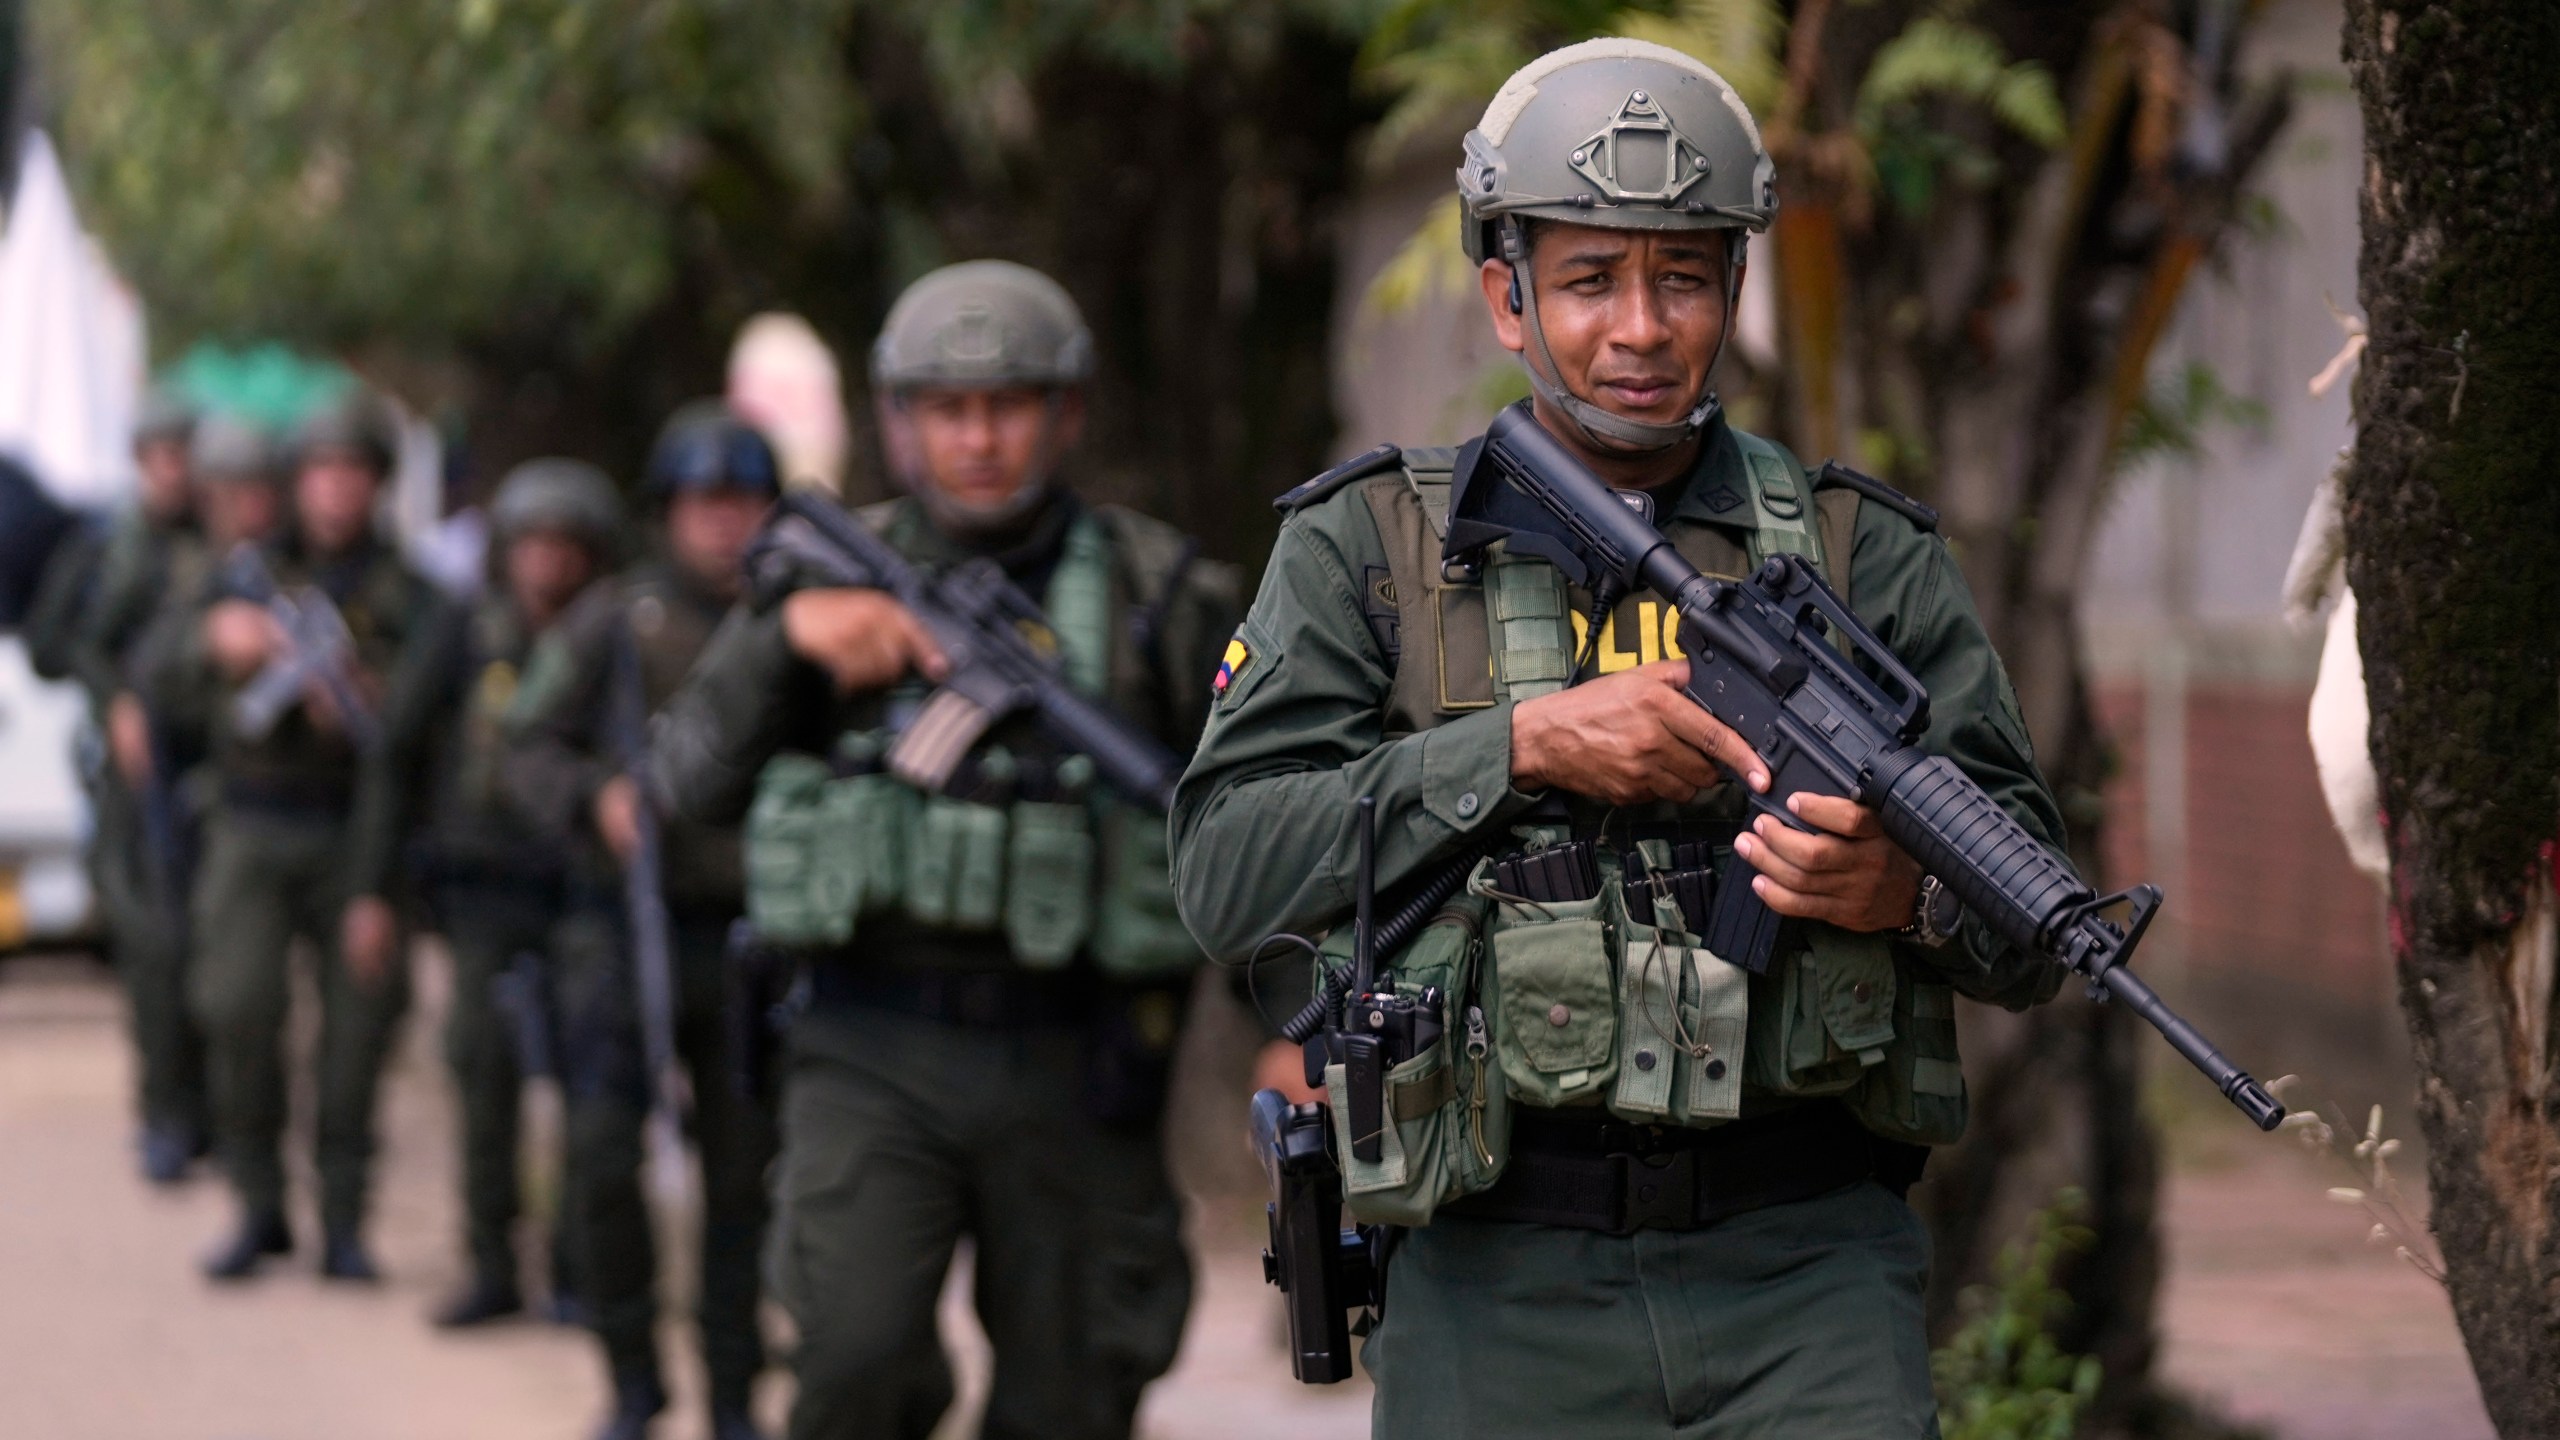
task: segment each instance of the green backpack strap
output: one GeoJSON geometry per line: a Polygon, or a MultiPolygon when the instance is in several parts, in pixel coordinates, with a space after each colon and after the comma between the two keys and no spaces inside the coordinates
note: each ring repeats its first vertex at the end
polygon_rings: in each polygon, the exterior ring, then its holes
{"type": "MultiPolygon", "coordinates": [[[[1569,682],[1574,654],[1568,598],[1561,573],[1545,561],[1497,550],[1489,557],[1484,574],[1485,597],[1490,621],[1496,697],[1525,700],[1560,690],[1569,682]]],[[[1435,537],[1445,539],[1456,450],[1446,447],[1416,447],[1401,451],[1405,481],[1419,503],[1435,537]]]]}
{"type": "Polygon", "coordinates": [[[1821,567],[1824,563],[1824,548],[1810,497],[1811,488],[1800,465],[1775,443],[1736,428],[1732,432],[1742,453],[1754,521],[1749,550],[1755,565],[1779,553],[1799,554],[1821,567]]]}
{"type": "Polygon", "coordinates": [[[1801,554],[1821,570],[1831,588],[1845,600],[1850,596],[1851,548],[1859,492],[1847,490],[1820,491],[1791,453],[1777,443],[1735,428],[1732,432],[1742,452],[1755,525],[1747,547],[1755,566],[1775,553],[1801,554]]]}
{"type": "Polygon", "coordinates": [[[1445,540],[1456,452],[1453,447],[1412,447],[1400,451],[1401,467],[1406,483],[1420,503],[1434,535],[1445,540]]]}
{"type": "Polygon", "coordinates": [[[1060,648],[1063,666],[1076,689],[1088,696],[1105,695],[1108,685],[1111,639],[1109,626],[1112,550],[1103,522],[1088,508],[1071,523],[1063,540],[1061,557],[1046,593],[1044,607],[1060,648]]]}

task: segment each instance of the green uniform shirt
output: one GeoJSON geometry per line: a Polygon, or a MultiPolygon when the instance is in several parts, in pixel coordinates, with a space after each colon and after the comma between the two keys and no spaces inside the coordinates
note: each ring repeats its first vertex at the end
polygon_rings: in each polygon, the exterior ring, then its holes
{"type": "MultiPolygon", "coordinates": [[[[532,648],[506,721],[508,748],[505,773],[517,807],[545,835],[578,842],[572,865],[593,881],[619,874],[593,831],[592,804],[597,791],[623,768],[610,731],[616,632],[626,625],[638,652],[645,710],[654,715],[679,691],[728,611],[728,600],[669,562],[651,561],[614,580],[591,586],[532,648]]],[[[733,821],[709,823],[670,813],[662,828],[662,882],[670,905],[736,913],[744,903],[739,833],[733,821]]]]}
{"type": "MultiPolygon", "coordinates": [[[[1511,786],[1511,703],[1449,712],[1416,733],[1391,732],[1385,718],[1394,669],[1386,647],[1395,627],[1369,599],[1391,568],[1380,528],[1356,484],[1300,508],[1284,522],[1261,587],[1226,661],[1222,692],[1172,809],[1177,891],[1185,919],[1214,956],[1240,959],[1276,931],[1313,935],[1345,922],[1354,908],[1354,798],[1377,798],[1377,884],[1383,892],[1507,831],[1536,800],[1511,786]]],[[[1849,605],[1928,687],[1932,717],[1922,745],[1954,760],[2042,842],[2060,846],[2060,809],[2036,769],[2010,687],[1945,543],[1891,507],[1870,501],[1855,513],[1849,605]]],[[[1966,995],[2020,1009],[2054,994],[2062,971],[1967,922],[1959,942],[1911,955],[1966,995]]],[[[1659,496],[1664,532],[1678,543],[1696,526],[1723,531],[1737,554],[1751,533],[1742,455],[1719,420],[1686,482],[1659,496]]],[[[1643,591],[1619,605],[1585,674],[1622,668],[1662,654],[1662,601],[1643,591]]],[[[1741,815],[1741,796],[1728,784],[1691,807],[1663,807],[1655,814],[1714,819],[1741,815]]],[[[1434,636],[1396,636],[1404,665],[1434,663],[1434,636]]]]}
{"type": "Polygon", "coordinates": [[[358,683],[375,697],[381,734],[375,749],[360,753],[343,733],[321,730],[300,705],[288,711],[265,737],[253,740],[233,728],[229,701],[239,688],[220,677],[203,645],[201,618],[212,604],[233,596],[218,573],[174,629],[146,684],[146,699],[161,713],[201,719],[224,805],[342,822],[346,828],[339,850],[346,894],[384,894],[396,879],[400,842],[413,818],[434,714],[440,663],[452,644],[459,613],[389,545],[370,537],[346,555],[316,558],[290,538],[260,549],[275,584],[288,591],[315,585],[335,603],[354,641],[358,683]]]}
{"type": "Polygon", "coordinates": [[[506,725],[537,637],[512,599],[493,590],[473,605],[466,626],[456,627],[456,640],[442,668],[432,793],[427,815],[434,868],[442,877],[535,882],[557,878],[564,867],[558,846],[540,832],[518,804],[505,779],[506,725]]]}
{"type": "MultiPolygon", "coordinates": [[[[791,652],[781,630],[781,602],[797,584],[775,584],[733,615],[653,738],[653,773],[680,815],[732,823],[745,814],[764,764],[785,749],[824,757],[844,733],[876,729],[886,720],[893,691],[840,695],[825,675],[791,652]]],[[[1098,511],[1113,544],[1109,704],[1177,749],[1190,743],[1208,704],[1210,671],[1237,618],[1237,582],[1232,568],[1200,559],[1164,566],[1162,557],[1186,550],[1178,533],[1135,513],[1108,507],[1098,511]],[[1153,566],[1137,557],[1140,549],[1158,557],[1153,566]]],[[[1084,507],[1067,496],[1031,523],[1027,537],[1001,552],[975,551],[934,530],[911,502],[899,501],[882,515],[885,535],[913,559],[932,566],[990,552],[1028,594],[1042,594],[1067,526],[1084,507]]],[[[869,921],[858,947],[866,957],[895,959],[901,947],[931,947],[935,967],[994,968],[1011,963],[1002,937],[931,930],[893,915],[869,921]]],[[[1033,717],[1018,714],[996,724],[985,741],[1036,756],[1048,745],[1033,717]]]]}

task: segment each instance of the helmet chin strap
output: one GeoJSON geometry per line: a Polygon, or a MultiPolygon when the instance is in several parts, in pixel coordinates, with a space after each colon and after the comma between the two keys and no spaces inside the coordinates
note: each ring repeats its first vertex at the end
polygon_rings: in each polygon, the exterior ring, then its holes
{"type": "MultiPolygon", "coordinates": [[[[1524,349],[1521,358],[1535,396],[1572,421],[1588,441],[1601,450],[1650,455],[1667,451],[1697,435],[1716,416],[1721,400],[1710,387],[1686,417],[1675,422],[1649,422],[1618,415],[1570,392],[1561,381],[1561,373],[1544,334],[1537,307],[1535,282],[1527,275],[1527,248],[1521,227],[1514,221],[1503,226],[1503,250],[1516,275],[1512,293],[1519,298],[1523,325],[1544,368],[1524,349]]],[[[1706,372],[1711,379],[1731,330],[1739,283],[1738,244],[1728,244],[1726,321],[1706,372]]]]}

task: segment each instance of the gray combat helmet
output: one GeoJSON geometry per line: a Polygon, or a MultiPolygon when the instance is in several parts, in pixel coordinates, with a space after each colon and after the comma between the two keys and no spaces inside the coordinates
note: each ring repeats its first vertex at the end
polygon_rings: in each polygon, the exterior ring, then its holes
{"type": "Polygon", "coordinates": [[[370,390],[359,386],[305,418],[294,432],[293,462],[300,466],[317,454],[333,451],[353,455],[379,478],[389,476],[398,452],[397,424],[386,403],[370,390]]]}
{"type": "Polygon", "coordinates": [[[189,469],[191,482],[199,486],[238,483],[258,483],[273,486],[280,483],[277,449],[262,429],[244,418],[221,412],[205,414],[193,427],[189,442],[189,469]]]}
{"type": "MultiPolygon", "coordinates": [[[[1527,220],[1541,219],[1608,228],[1727,231],[1727,332],[1730,328],[1748,233],[1765,230],[1776,212],[1774,167],[1747,107],[1729,84],[1697,59],[1651,42],[1612,38],[1582,42],[1544,55],[1510,76],[1464,143],[1464,161],[1455,175],[1464,211],[1462,244],[1471,260],[1499,257],[1524,268],[1528,253],[1527,220]]],[[[1594,442],[1614,449],[1662,450],[1695,434],[1716,411],[1712,390],[1682,422],[1660,424],[1621,417],[1568,392],[1561,384],[1537,315],[1535,287],[1515,278],[1512,302],[1545,369],[1524,353],[1524,364],[1541,399],[1571,418],[1594,442]]]]}
{"type": "Polygon", "coordinates": [[[624,511],[614,485],[601,469],[580,460],[544,457],[523,463],[509,471],[494,494],[489,515],[496,538],[502,545],[529,531],[558,531],[577,538],[599,557],[610,557],[620,540],[624,511]]]}
{"type": "Polygon", "coordinates": [[[871,369],[875,387],[886,392],[922,387],[992,388],[1018,386],[1050,388],[1078,385],[1090,378],[1093,366],[1093,340],[1075,303],[1055,280],[1027,267],[998,259],[948,265],[916,280],[897,299],[872,350],[871,369]]]}
{"type": "Polygon", "coordinates": [[[894,304],[872,351],[872,373],[888,455],[899,479],[939,527],[961,534],[1003,533],[1042,506],[1055,479],[1057,421],[1063,392],[1089,380],[1094,366],[1092,336],[1073,300],[1055,280],[1028,267],[997,259],[943,266],[912,283],[894,304]],[[1030,387],[1050,392],[1050,437],[1041,460],[1013,497],[995,506],[972,506],[956,501],[932,482],[905,430],[904,397],[911,389],[930,388],[982,389],[1030,387]]]}
{"type": "Polygon", "coordinates": [[[155,388],[146,394],[138,405],[131,436],[132,442],[137,449],[150,444],[168,442],[184,446],[189,444],[199,416],[195,407],[182,395],[164,388],[155,388]]]}

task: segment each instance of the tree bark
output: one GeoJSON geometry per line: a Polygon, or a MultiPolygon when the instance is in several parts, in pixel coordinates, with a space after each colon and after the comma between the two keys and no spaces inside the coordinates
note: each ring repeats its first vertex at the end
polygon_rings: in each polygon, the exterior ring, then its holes
{"type": "Polygon", "coordinates": [[[2343,491],[2348,560],[2372,714],[2371,743],[2391,857],[2390,932],[2420,1080],[2417,1115],[2430,1146],[2432,1217],[2458,1319],[2492,1420],[2509,1437],[2560,1435],[2560,1053],[2554,1050],[2554,854],[2560,807],[2560,488],[2551,413],[2560,371],[2560,8],[2471,0],[2427,4],[2348,0],[2344,47],[2363,112],[2366,141],[2359,290],[2372,335],[2356,385],[2358,439],[2343,491]]]}

